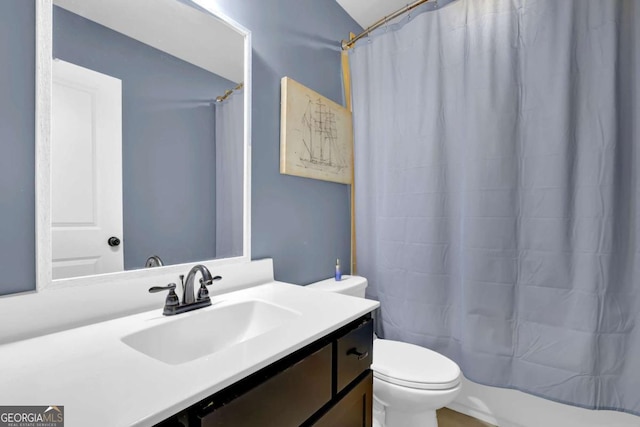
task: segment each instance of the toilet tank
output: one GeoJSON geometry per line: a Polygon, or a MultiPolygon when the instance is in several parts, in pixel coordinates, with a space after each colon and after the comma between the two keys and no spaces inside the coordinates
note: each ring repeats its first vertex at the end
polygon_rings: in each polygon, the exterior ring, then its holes
{"type": "Polygon", "coordinates": [[[309,284],[308,287],[320,290],[363,298],[365,297],[365,291],[368,283],[366,278],[358,276],[343,275],[341,281],[337,281],[333,278],[309,284]]]}

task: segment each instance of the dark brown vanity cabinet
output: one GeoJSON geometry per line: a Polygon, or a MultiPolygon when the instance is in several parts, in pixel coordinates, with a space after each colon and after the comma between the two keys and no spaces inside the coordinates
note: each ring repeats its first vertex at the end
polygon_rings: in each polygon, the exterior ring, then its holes
{"type": "Polygon", "coordinates": [[[315,427],[360,427],[372,425],[372,419],[373,375],[369,371],[366,376],[356,383],[354,387],[333,405],[322,417],[312,424],[315,427]]]}
{"type": "Polygon", "coordinates": [[[372,375],[370,369],[372,358],[373,319],[367,315],[278,361],[172,417],[158,425],[164,427],[296,427],[301,426],[330,427],[370,427],[372,423],[372,375]]]}
{"type": "Polygon", "coordinates": [[[211,411],[205,410],[198,414],[197,426],[215,427],[234,426],[240,427],[261,426],[298,426],[305,422],[309,416],[331,400],[331,346],[327,345],[303,359],[238,396],[229,402],[211,411]]]}

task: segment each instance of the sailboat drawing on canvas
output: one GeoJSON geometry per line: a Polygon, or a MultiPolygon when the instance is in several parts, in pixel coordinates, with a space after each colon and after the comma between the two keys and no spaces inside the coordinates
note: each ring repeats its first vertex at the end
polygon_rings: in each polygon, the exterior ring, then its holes
{"type": "Polygon", "coordinates": [[[281,173],[345,183],[351,183],[352,147],[352,132],[351,113],[345,108],[286,77],[282,81],[281,153],[281,173]]]}

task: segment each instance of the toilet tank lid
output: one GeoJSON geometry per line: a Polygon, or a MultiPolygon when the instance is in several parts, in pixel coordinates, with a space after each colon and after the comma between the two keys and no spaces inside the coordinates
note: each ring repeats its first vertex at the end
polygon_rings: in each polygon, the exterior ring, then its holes
{"type": "Polygon", "coordinates": [[[346,291],[356,289],[366,288],[367,284],[367,279],[360,276],[342,275],[342,280],[338,281],[332,278],[312,283],[306,286],[308,287],[330,292],[343,293],[346,291]]]}

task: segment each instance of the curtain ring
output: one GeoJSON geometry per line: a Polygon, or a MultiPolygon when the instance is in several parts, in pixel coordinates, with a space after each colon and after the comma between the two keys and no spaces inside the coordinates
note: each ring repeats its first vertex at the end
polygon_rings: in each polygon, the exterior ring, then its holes
{"type": "Polygon", "coordinates": [[[385,28],[385,33],[389,32],[388,31],[388,26],[389,22],[388,20],[388,16],[385,16],[384,22],[385,28]]]}
{"type": "Polygon", "coordinates": [[[407,20],[409,21],[411,18],[411,10],[409,10],[410,5],[409,2],[406,6],[407,10],[407,20]]]}

